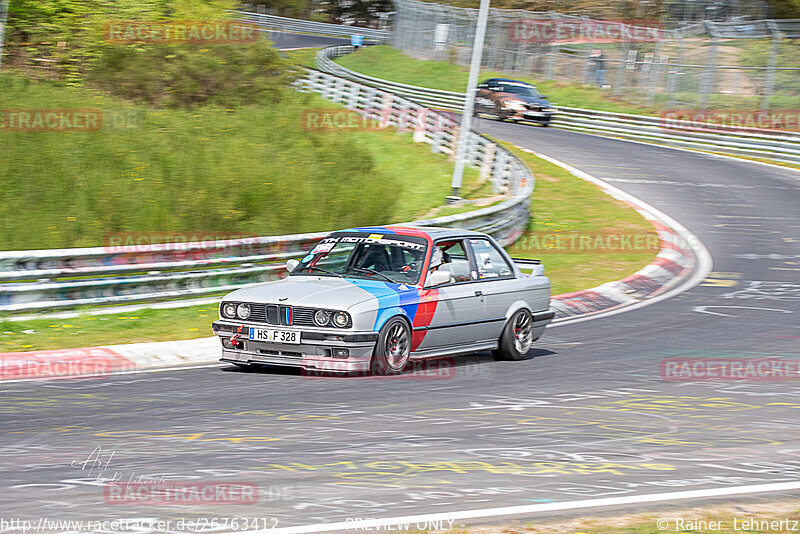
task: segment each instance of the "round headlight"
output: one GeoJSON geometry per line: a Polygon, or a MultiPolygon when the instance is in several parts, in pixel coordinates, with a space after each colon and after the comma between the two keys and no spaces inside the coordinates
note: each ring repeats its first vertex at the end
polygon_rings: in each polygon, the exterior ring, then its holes
{"type": "Polygon", "coordinates": [[[336,312],[333,317],[333,322],[335,326],[340,327],[346,327],[349,322],[349,315],[344,312],[336,312]]]}
{"type": "Polygon", "coordinates": [[[236,307],[235,303],[229,302],[224,304],[222,310],[225,317],[231,318],[235,318],[236,314],[236,307]]]}
{"type": "Polygon", "coordinates": [[[243,320],[248,318],[251,314],[251,309],[249,304],[245,303],[241,303],[237,308],[236,312],[238,317],[243,320]]]}
{"type": "Polygon", "coordinates": [[[314,315],[314,322],[319,326],[324,326],[328,324],[331,316],[330,312],[323,310],[317,310],[314,315]]]}

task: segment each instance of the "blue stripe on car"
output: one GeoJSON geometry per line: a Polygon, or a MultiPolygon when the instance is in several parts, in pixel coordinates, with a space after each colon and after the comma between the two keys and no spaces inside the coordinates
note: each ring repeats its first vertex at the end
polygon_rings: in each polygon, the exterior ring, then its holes
{"type": "Polygon", "coordinates": [[[373,330],[378,331],[388,319],[398,314],[403,315],[413,324],[419,304],[419,293],[416,287],[403,284],[360,279],[346,279],[378,300],[379,306],[373,330]]]}

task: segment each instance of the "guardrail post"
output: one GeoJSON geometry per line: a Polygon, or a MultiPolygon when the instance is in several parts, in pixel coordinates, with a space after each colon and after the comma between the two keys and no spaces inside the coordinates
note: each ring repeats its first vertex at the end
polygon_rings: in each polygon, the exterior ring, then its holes
{"type": "Polygon", "coordinates": [[[486,143],[483,157],[483,161],[481,166],[478,181],[480,183],[485,183],[490,178],[492,171],[492,165],[495,158],[497,144],[493,143],[486,143]]]}
{"type": "Polygon", "coordinates": [[[415,119],[415,126],[413,136],[413,141],[419,143],[425,142],[427,141],[426,137],[428,132],[427,115],[428,117],[428,109],[424,107],[421,107],[416,110],[415,119]]]}
{"type": "Polygon", "coordinates": [[[394,111],[393,107],[394,99],[394,95],[390,93],[387,93],[383,95],[380,112],[382,119],[381,127],[387,127],[392,124],[398,124],[394,119],[394,111]]]}

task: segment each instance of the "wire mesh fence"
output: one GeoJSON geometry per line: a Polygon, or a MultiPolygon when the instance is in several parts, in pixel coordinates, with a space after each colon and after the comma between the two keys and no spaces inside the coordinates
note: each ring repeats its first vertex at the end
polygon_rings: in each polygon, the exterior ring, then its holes
{"type": "MultiPolygon", "coordinates": [[[[669,108],[762,109],[800,109],[800,20],[741,20],[734,22],[703,21],[688,23],[669,29],[656,21],[623,22],[598,20],[552,13],[491,9],[483,58],[483,68],[519,77],[595,85],[632,102],[669,108]]],[[[395,0],[397,8],[394,21],[394,47],[415,58],[447,61],[466,67],[469,63],[477,10],[410,0],[395,0]]]]}

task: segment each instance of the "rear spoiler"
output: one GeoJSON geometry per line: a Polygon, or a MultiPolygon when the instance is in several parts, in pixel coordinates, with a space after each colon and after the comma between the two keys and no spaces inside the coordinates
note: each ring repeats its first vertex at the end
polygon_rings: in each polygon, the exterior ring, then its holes
{"type": "Polygon", "coordinates": [[[539,276],[544,275],[544,266],[542,265],[540,260],[534,259],[527,259],[511,258],[519,269],[524,272],[526,271],[530,271],[529,276],[539,276]]]}

